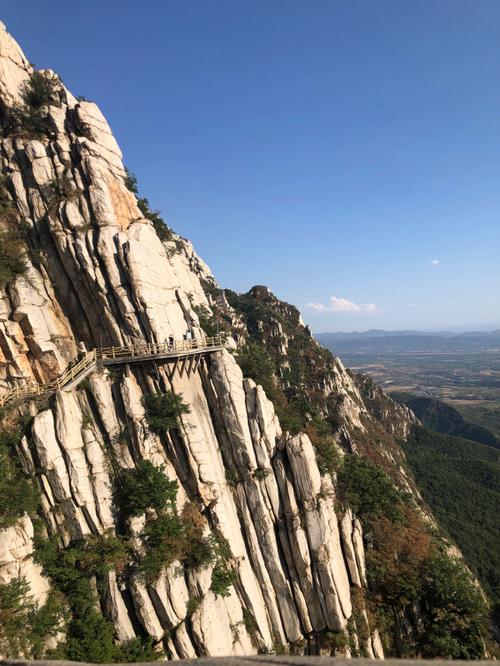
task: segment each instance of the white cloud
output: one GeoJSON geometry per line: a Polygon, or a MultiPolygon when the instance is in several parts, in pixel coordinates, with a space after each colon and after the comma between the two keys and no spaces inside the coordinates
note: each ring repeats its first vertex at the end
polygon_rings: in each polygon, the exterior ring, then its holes
{"type": "Polygon", "coordinates": [[[379,312],[379,310],[374,303],[358,304],[341,297],[331,296],[329,303],[327,305],[320,303],[311,302],[306,304],[306,308],[314,311],[318,313],[329,312],[365,313],[372,314],[379,312]]]}
{"type": "Polygon", "coordinates": [[[438,266],[440,264],[440,260],[438,259],[432,259],[430,262],[431,265],[434,266],[438,266]]]}

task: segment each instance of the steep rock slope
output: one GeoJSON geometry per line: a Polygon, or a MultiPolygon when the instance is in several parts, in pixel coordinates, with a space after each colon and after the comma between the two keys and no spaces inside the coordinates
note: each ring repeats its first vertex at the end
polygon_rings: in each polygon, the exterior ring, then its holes
{"type": "MultiPolygon", "coordinates": [[[[55,628],[36,650],[25,645],[0,644],[0,652],[37,655],[63,641],[64,656],[93,660],[133,660],[151,656],[151,644],[168,657],[250,653],[283,649],[383,657],[377,619],[365,607],[367,580],[363,526],[349,506],[349,497],[340,504],[335,465],[321,464],[322,422],[328,423],[334,440],[327,451],[362,453],[381,460],[397,484],[415,491],[393,436],[404,437],[414,417],[409,410],[378,400],[375,387],[368,388],[316,344],[297,318],[297,311],[260,288],[250,297],[276,314],[261,320],[234,298],[222,295],[208,269],[189,244],[158,225],[158,218],[135,195],[111,130],[95,103],[75,99],[52,72],[34,72],[14,40],[0,29],[1,204],[0,390],[56,379],[83,349],[140,342],[159,343],[188,334],[201,339],[219,316],[228,332],[227,348],[183,370],[168,362],[136,363],[94,373],[75,388],[5,409],[2,441],[7,447],[4,469],[12,472],[2,488],[0,584],[20,601],[65,609],[55,628]],[[266,390],[240,369],[249,345],[259,334],[266,338],[278,364],[266,390]],[[9,503],[9,484],[24,475],[27,488],[40,488],[39,507],[9,503]],[[32,598],[11,586],[23,579],[29,581],[32,598]],[[297,416],[299,428],[280,423],[276,409],[285,420],[297,416]],[[126,488],[128,512],[116,499],[126,488]],[[122,652],[102,646],[120,643],[122,652]]],[[[408,638],[413,632],[404,613],[400,621],[408,638]]],[[[391,488],[378,478],[377,483],[391,496],[391,488]]]]}
{"type": "MultiPolygon", "coordinates": [[[[33,422],[18,448],[24,464],[34,474],[42,490],[42,513],[49,532],[60,537],[61,545],[116,528],[111,498],[115,467],[130,468],[141,459],[163,466],[168,478],[178,480],[178,512],[192,498],[203,514],[203,530],[216,530],[229,542],[235,581],[226,597],[210,591],[210,572],[203,569],[175,576],[175,564],[150,585],[136,578],[120,585],[109,571],[100,603],[122,641],[146,634],[161,643],[168,655],[186,657],[198,654],[244,654],[302,641],[316,632],[344,630],[352,613],[350,581],[362,585],[364,560],[359,523],[347,514],[340,529],[333,505],[332,481],[320,476],[308,436],[283,437],[274,410],[261,388],[244,378],[232,355],[226,350],[205,358],[195,373],[171,373],[168,364],[132,365],[116,376],[105,371],[92,375],[83,387],[56,395],[47,406],[30,404],[33,422]],[[175,434],[154,435],[146,426],[141,398],[146,393],[168,391],[180,394],[190,409],[175,434]],[[227,484],[224,460],[230,461],[239,478],[234,486],[227,484]],[[200,600],[193,613],[188,600],[200,600]]],[[[162,243],[129,191],[119,149],[106,122],[95,103],[78,101],[56,80],[53,98],[45,110],[49,130],[43,135],[17,128],[2,139],[3,203],[27,229],[24,259],[28,268],[3,290],[0,336],[2,390],[34,380],[45,383],[58,376],[81,348],[180,338],[189,329],[195,337],[202,335],[194,307],[208,305],[196,271],[192,270],[193,254],[187,244],[162,243]]],[[[43,603],[50,585],[29,557],[33,527],[27,515],[3,536],[2,582],[22,574],[30,581],[32,593],[43,603]]],[[[9,34],[0,32],[1,89],[5,105],[20,101],[21,88],[29,82],[32,69],[9,34]]],[[[375,630],[364,641],[367,654],[383,656],[375,630]]]]}
{"type": "Polygon", "coordinates": [[[404,455],[395,440],[405,438],[416,418],[410,409],[389,399],[368,377],[354,374],[344,367],[341,360],[319,345],[305,325],[297,308],[276,298],[267,287],[254,287],[247,294],[239,295],[225,289],[225,299],[231,309],[242,317],[246,328],[246,340],[264,349],[274,362],[280,385],[286,397],[285,419],[289,421],[290,428],[305,428],[315,441],[327,423],[338,444],[342,445],[349,451],[363,454],[382,466],[401,485],[416,491],[415,485],[411,486],[404,467],[404,455]]]}

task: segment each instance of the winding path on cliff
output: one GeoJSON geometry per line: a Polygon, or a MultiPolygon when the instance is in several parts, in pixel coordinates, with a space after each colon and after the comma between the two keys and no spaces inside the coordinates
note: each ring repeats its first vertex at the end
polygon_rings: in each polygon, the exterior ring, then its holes
{"type": "Polygon", "coordinates": [[[181,377],[189,361],[187,372],[197,368],[200,358],[205,354],[220,351],[224,348],[222,334],[217,336],[178,340],[171,339],[162,343],[137,343],[132,345],[97,348],[85,352],[79,357],[56,379],[49,383],[43,384],[36,382],[31,382],[25,386],[15,386],[9,391],[0,395],[0,406],[15,402],[46,396],[61,390],[69,391],[75,388],[91,373],[100,367],[105,366],[163,360],[175,360],[174,373],[180,361],[180,371],[181,377]]]}

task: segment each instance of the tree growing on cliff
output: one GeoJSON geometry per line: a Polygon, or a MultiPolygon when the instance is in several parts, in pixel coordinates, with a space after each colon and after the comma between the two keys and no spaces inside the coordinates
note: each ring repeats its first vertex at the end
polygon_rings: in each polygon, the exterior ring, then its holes
{"type": "Polygon", "coordinates": [[[20,90],[22,103],[9,106],[3,102],[0,109],[0,117],[1,131],[4,136],[15,135],[23,136],[27,138],[42,138],[51,133],[52,124],[46,110],[49,105],[61,106],[60,96],[62,91],[61,82],[57,76],[48,72],[34,70],[27,81],[22,85],[20,90]]]}
{"type": "Polygon", "coordinates": [[[151,394],[144,396],[142,401],[145,408],[147,424],[153,433],[160,434],[166,432],[179,426],[180,422],[180,417],[184,414],[190,413],[190,408],[183,400],[182,395],[172,392],[168,392],[164,394],[151,394]]]}
{"type": "Polygon", "coordinates": [[[164,471],[163,467],[155,467],[149,460],[140,460],[135,468],[124,470],[117,477],[114,488],[114,502],[121,516],[125,518],[141,515],[149,509],[162,510],[166,507],[172,507],[175,503],[178,485],[176,481],[169,480],[164,471]]]}

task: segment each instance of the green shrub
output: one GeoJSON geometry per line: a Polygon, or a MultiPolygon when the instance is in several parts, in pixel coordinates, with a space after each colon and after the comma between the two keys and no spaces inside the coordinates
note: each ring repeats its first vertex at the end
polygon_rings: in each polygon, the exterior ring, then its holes
{"type": "Polygon", "coordinates": [[[16,441],[19,435],[18,431],[9,431],[3,430],[3,437],[0,441],[0,529],[14,525],[24,513],[34,514],[38,508],[40,497],[38,490],[30,479],[26,477],[19,463],[9,449],[16,441]]]}
{"type": "Polygon", "coordinates": [[[323,649],[328,648],[331,652],[335,656],[338,651],[343,652],[350,647],[349,634],[345,631],[327,631],[319,636],[321,646],[323,649]]]}
{"type": "Polygon", "coordinates": [[[143,216],[150,221],[151,221],[157,235],[162,242],[167,242],[173,240],[173,232],[168,226],[160,215],[159,211],[153,211],[147,198],[143,197],[138,197],[139,192],[138,187],[138,181],[136,176],[127,168],[126,169],[125,185],[137,198],[137,205],[143,216]]]}
{"type": "Polygon", "coordinates": [[[252,637],[256,635],[258,631],[258,626],[254,615],[251,610],[245,608],[242,609],[243,620],[247,633],[252,637]]]}
{"type": "Polygon", "coordinates": [[[204,537],[200,531],[194,531],[190,536],[187,544],[187,548],[183,560],[184,566],[188,569],[196,569],[208,567],[216,558],[218,550],[218,541],[216,536],[212,535],[204,537]]]}
{"type": "Polygon", "coordinates": [[[239,480],[239,475],[237,470],[233,468],[230,468],[225,470],[225,475],[227,483],[231,486],[235,486],[238,484],[239,480]]]}
{"type": "Polygon", "coordinates": [[[48,135],[52,129],[52,124],[49,116],[44,113],[42,109],[32,109],[18,105],[10,108],[6,125],[4,128],[4,135],[10,135],[10,134],[22,136],[26,138],[35,138],[40,139],[48,135]]]}
{"type": "Polygon", "coordinates": [[[328,474],[333,475],[338,472],[342,465],[343,457],[339,450],[337,445],[332,437],[314,437],[308,432],[313,443],[316,451],[318,468],[321,474],[328,474]]]}
{"type": "Polygon", "coordinates": [[[90,574],[83,569],[80,559],[83,554],[82,546],[71,546],[65,549],[58,549],[57,540],[37,537],[35,541],[35,558],[42,566],[45,574],[51,579],[53,586],[64,594],[69,604],[70,616],[66,626],[66,638],[53,652],[50,656],[57,659],[68,659],[77,661],[106,662],[117,661],[118,650],[114,640],[114,630],[112,624],[96,611],[95,602],[90,583],[90,574]]]}
{"type": "Polygon", "coordinates": [[[102,535],[91,535],[87,537],[78,557],[80,567],[89,575],[97,576],[101,576],[111,569],[120,572],[124,569],[131,557],[131,549],[127,540],[123,537],[115,536],[110,530],[102,535]]]}
{"type": "Polygon", "coordinates": [[[26,273],[26,263],[23,257],[23,252],[25,248],[24,240],[18,232],[10,230],[0,231],[0,287],[6,287],[16,276],[26,273]]]}
{"type": "Polygon", "coordinates": [[[182,516],[177,515],[174,505],[162,511],[156,519],[151,518],[147,521],[142,538],[145,548],[145,553],[138,564],[138,573],[150,581],[156,579],[163,568],[178,560],[186,570],[204,568],[208,566],[221,556],[221,538],[213,535],[203,536],[203,518],[194,504],[187,504],[183,511],[182,516]]]}
{"type": "Polygon", "coordinates": [[[52,128],[51,121],[45,110],[48,105],[60,106],[60,95],[62,87],[57,77],[48,73],[34,71],[27,82],[21,88],[22,103],[8,107],[4,102],[0,107],[0,123],[3,136],[18,135],[36,138],[40,138],[49,134],[52,128]]]}
{"type": "Polygon", "coordinates": [[[275,363],[263,343],[250,342],[239,348],[235,358],[242,371],[244,376],[252,379],[262,386],[268,398],[272,401],[281,425],[284,430],[294,434],[302,430],[305,423],[304,416],[300,410],[298,402],[289,400],[277,381],[275,363]]]}
{"type": "Polygon", "coordinates": [[[216,594],[225,597],[230,595],[230,588],[236,580],[236,573],[231,569],[226,561],[219,559],[216,563],[213,569],[210,589],[216,594]]]}
{"type": "Polygon", "coordinates": [[[197,315],[201,327],[207,336],[211,337],[217,335],[218,329],[217,321],[210,309],[203,305],[193,305],[192,307],[194,311],[197,315]]]}
{"type": "Polygon", "coordinates": [[[0,653],[3,657],[12,658],[27,658],[40,659],[44,654],[45,644],[50,637],[56,636],[62,613],[61,601],[55,593],[50,594],[45,604],[40,607],[33,600],[30,594],[30,584],[23,578],[17,578],[6,584],[0,584],[0,653]]]}
{"type": "Polygon", "coordinates": [[[174,505],[163,511],[155,518],[149,518],[146,523],[142,537],[145,552],[137,564],[137,573],[149,582],[154,581],[165,567],[178,560],[186,570],[205,568],[213,564],[211,589],[216,593],[226,597],[229,593],[229,588],[236,578],[236,574],[229,568],[228,562],[232,556],[228,541],[218,533],[203,537],[201,516],[193,504],[188,511],[184,511],[182,516],[177,515],[174,505]]]}
{"type": "Polygon", "coordinates": [[[25,631],[28,620],[33,608],[33,603],[28,596],[30,587],[28,582],[23,578],[13,579],[9,584],[0,585],[0,655],[8,657],[16,657],[22,654],[27,648],[27,638],[25,631]]]}
{"type": "Polygon", "coordinates": [[[153,650],[149,640],[136,639],[121,646],[116,643],[113,624],[96,609],[96,600],[91,585],[91,578],[95,575],[99,581],[105,571],[123,561],[122,545],[118,545],[114,536],[105,535],[100,537],[93,537],[63,549],[59,547],[56,538],[46,539],[36,536],[34,556],[36,561],[42,565],[45,575],[51,579],[52,585],[64,595],[69,607],[69,614],[65,629],[66,633],[64,641],[48,654],[48,658],[99,663],[111,663],[133,661],[141,661],[145,658],[158,659],[158,653],[153,650]]]}
{"type": "Polygon", "coordinates": [[[128,167],[125,167],[126,176],[125,179],[125,185],[129,191],[138,196],[138,182],[137,178],[133,172],[128,169],[128,167]]]}
{"type": "Polygon", "coordinates": [[[171,392],[163,394],[150,394],[143,397],[143,403],[146,413],[146,420],[149,427],[154,433],[159,434],[178,427],[180,423],[180,417],[184,414],[190,413],[190,407],[183,402],[182,395],[171,392]]]}
{"type": "Polygon", "coordinates": [[[187,617],[191,617],[197,609],[201,603],[202,599],[200,596],[193,596],[189,598],[186,611],[187,617]]]}
{"type": "Polygon", "coordinates": [[[437,552],[428,562],[424,571],[422,595],[420,602],[423,629],[418,641],[422,657],[431,659],[437,657],[451,659],[484,659],[484,640],[487,614],[488,610],[481,592],[476,586],[461,560],[450,557],[442,552],[437,552]]]}
{"type": "Polygon", "coordinates": [[[3,448],[6,450],[12,450],[21,443],[23,436],[27,435],[29,431],[32,418],[30,414],[26,413],[19,417],[14,422],[7,426],[7,425],[0,427],[0,449],[3,448]]]}
{"type": "Polygon", "coordinates": [[[256,383],[261,385],[267,393],[271,393],[275,387],[275,366],[274,362],[264,347],[258,344],[250,342],[248,344],[238,349],[236,359],[243,373],[244,377],[252,378],[256,383]]]}
{"type": "Polygon", "coordinates": [[[173,237],[173,233],[160,215],[158,211],[153,211],[150,207],[148,200],[145,198],[137,198],[137,204],[139,209],[145,218],[151,221],[159,239],[163,242],[171,241],[173,237]]]}
{"type": "Polygon", "coordinates": [[[206,295],[210,295],[215,300],[222,294],[222,290],[210,281],[204,278],[200,278],[200,283],[206,295]]]}
{"type": "Polygon", "coordinates": [[[147,581],[155,580],[161,572],[164,567],[181,558],[183,554],[185,543],[185,527],[179,516],[174,511],[160,515],[155,519],[147,520],[142,538],[145,546],[145,553],[139,563],[138,572],[145,577],[147,581]]]}
{"type": "MultiPolygon", "coordinates": [[[[61,203],[68,201],[76,201],[81,192],[75,185],[75,184],[70,175],[66,175],[64,176],[60,176],[49,182],[44,184],[41,188],[42,195],[49,213],[57,211],[61,203]]],[[[90,228],[91,224],[87,226],[90,228]]]]}
{"type": "Polygon", "coordinates": [[[230,568],[229,561],[232,557],[231,549],[228,541],[220,534],[216,534],[214,545],[215,564],[212,571],[211,586],[210,588],[214,593],[224,597],[229,596],[230,592],[229,588],[234,584],[237,578],[236,572],[230,568]]]}
{"type": "Polygon", "coordinates": [[[62,90],[60,82],[57,77],[46,72],[34,71],[21,88],[21,97],[26,106],[32,109],[37,110],[52,104],[60,106],[59,94],[62,90]]]}
{"type": "MultiPolygon", "coordinates": [[[[155,468],[149,461],[141,461],[134,470],[124,470],[117,481],[114,494],[115,503],[123,518],[144,513],[147,509],[155,509],[156,516],[148,515],[142,537],[144,553],[135,564],[136,573],[149,581],[155,580],[161,572],[163,568],[178,560],[185,569],[193,569],[209,566],[219,555],[221,548],[218,537],[203,537],[204,518],[193,503],[187,503],[180,517],[176,509],[177,482],[168,480],[163,472],[163,468],[155,468]]],[[[124,544],[115,544],[114,549],[110,547],[109,551],[117,556],[128,555],[124,544]]],[[[102,552],[94,549],[95,556],[102,552]]]]}
{"type": "Polygon", "coordinates": [[[125,663],[138,662],[146,662],[155,661],[163,658],[162,654],[154,644],[152,637],[141,638],[137,637],[121,644],[119,647],[121,655],[119,659],[125,663]]]}
{"type": "Polygon", "coordinates": [[[269,475],[271,470],[268,468],[258,468],[254,470],[253,475],[257,480],[262,481],[266,479],[269,475]]]}
{"type": "Polygon", "coordinates": [[[227,339],[231,332],[231,325],[226,316],[221,312],[217,306],[213,306],[214,311],[203,305],[193,305],[192,308],[196,314],[197,314],[200,326],[208,337],[214,337],[220,334],[223,340],[227,339]]]}
{"type": "Polygon", "coordinates": [[[56,591],[51,591],[44,605],[38,606],[36,610],[32,615],[29,622],[29,628],[31,647],[31,657],[34,659],[40,659],[47,654],[47,641],[56,637],[59,632],[63,620],[65,608],[62,595],[56,591]]]}
{"type": "Polygon", "coordinates": [[[380,468],[365,458],[354,454],[346,454],[338,474],[339,486],[342,498],[352,509],[358,515],[364,519],[372,515],[383,515],[388,517],[392,520],[401,520],[402,516],[400,506],[405,498],[403,494],[380,468]]]}
{"type": "MultiPolygon", "coordinates": [[[[92,416],[89,412],[85,411],[82,414],[82,429],[86,429],[90,428],[93,424],[94,420],[92,416]]],[[[80,383],[79,388],[81,390],[88,390],[90,387],[90,383],[88,379],[86,384],[83,383],[87,380],[82,380],[84,381],[80,383]]]]}
{"type": "Polygon", "coordinates": [[[149,509],[161,510],[174,507],[177,491],[177,481],[172,481],[167,478],[164,472],[164,466],[156,467],[148,460],[140,460],[135,468],[124,470],[117,477],[114,488],[114,503],[123,518],[127,518],[131,516],[139,516],[149,509]]]}

